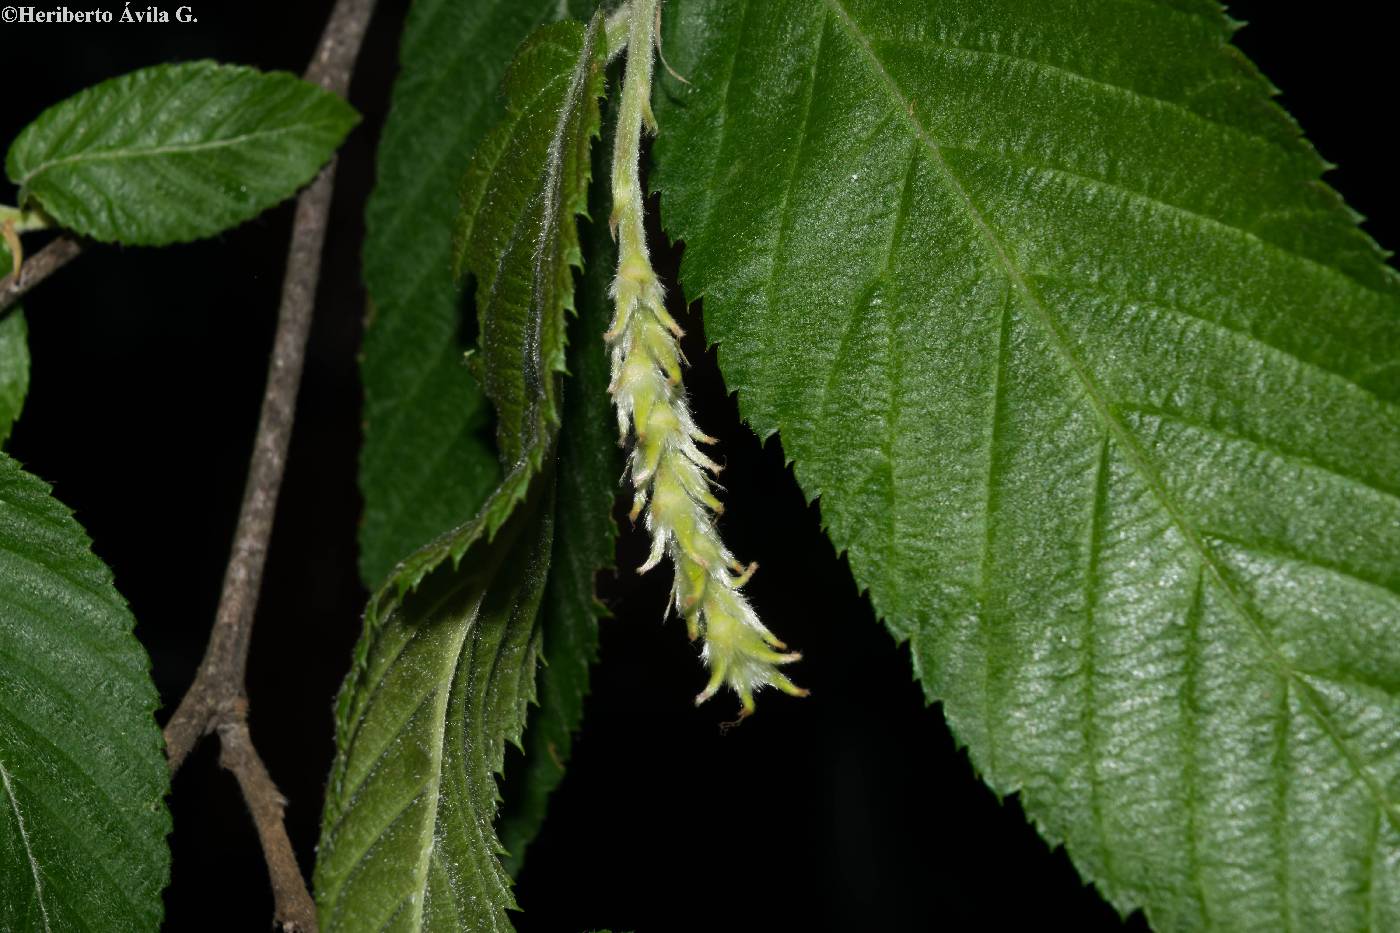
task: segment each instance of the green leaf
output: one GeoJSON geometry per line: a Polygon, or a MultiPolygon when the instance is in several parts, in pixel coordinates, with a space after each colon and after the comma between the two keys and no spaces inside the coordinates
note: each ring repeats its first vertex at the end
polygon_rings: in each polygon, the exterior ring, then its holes
{"type": "Polygon", "coordinates": [[[341,98],[288,74],[202,61],[148,68],[105,81],[47,109],[17,137],[9,151],[5,168],[11,180],[21,187],[21,201],[36,202],[61,225],[94,239],[140,245],[160,245],[210,236],[248,220],[291,195],[315,176],[359,118],[341,98]]]}
{"type": "MultiPolygon", "coordinates": [[[[597,657],[599,621],[607,612],[595,594],[595,576],[613,565],[616,528],[611,515],[622,469],[621,450],[617,445],[608,386],[610,378],[608,358],[600,335],[609,327],[612,311],[608,290],[616,253],[606,229],[597,222],[585,231],[585,269],[579,297],[579,316],[570,325],[569,370],[571,377],[564,389],[562,428],[560,436],[554,557],[541,608],[541,667],[538,679],[538,706],[531,711],[523,741],[524,758],[515,785],[508,785],[498,824],[507,872],[517,877],[526,848],[542,826],[550,794],[563,778],[574,735],[581,723],[591,668],[597,657]]],[[[603,219],[609,213],[602,185],[595,185],[590,205],[590,216],[603,219]]]]}
{"type": "Polygon", "coordinates": [[[156,930],[162,918],[161,892],[169,878],[170,858],[165,838],[172,825],[163,799],[170,785],[160,735],[153,716],[158,697],[150,678],[148,657],[132,634],[134,620],[80,526],[44,483],[24,472],[10,456],[0,453],[0,754],[0,930],[156,930]]]}
{"type": "MultiPolygon", "coordinates": [[[[22,410],[29,383],[30,361],[27,339],[27,329],[22,310],[17,306],[0,313],[0,444],[4,443],[22,410]]],[[[11,265],[11,256],[5,243],[0,240],[0,277],[9,272],[11,265]]]]}
{"type": "Polygon", "coordinates": [[[510,929],[504,911],[515,906],[491,826],[498,798],[494,776],[501,768],[505,739],[518,737],[534,667],[534,624],[548,569],[552,532],[552,482],[540,476],[526,505],[515,507],[493,541],[487,535],[487,510],[504,496],[497,492],[481,515],[455,536],[464,547],[462,567],[440,564],[405,601],[390,600],[382,617],[373,603],[366,616],[366,635],[340,701],[337,736],[339,750],[330,783],[314,882],[322,926],[328,930],[510,929]]]}
{"type": "Polygon", "coordinates": [[[451,230],[459,207],[458,192],[469,155],[504,110],[496,90],[513,51],[532,29],[558,13],[558,0],[479,0],[415,0],[406,23],[400,51],[401,68],[377,154],[378,177],[365,214],[364,277],[371,303],[362,353],[365,432],[360,464],[360,486],[365,505],[360,535],[360,575],[368,587],[382,582],[399,558],[473,516],[501,476],[493,447],[483,433],[490,416],[484,397],[462,362],[471,340],[463,332],[465,298],[451,276],[451,230]]]}
{"type": "Polygon", "coordinates": [[[704,308],[726,380],[761,437],[780,431],[800,483],[895,636],[910,643],[917,672],[994,790],[1020,793],[1031,819],[1121,911],[1142,907],[1159,929],[1398,929],[1400,916],[1400,282],[1337,196],[1318,180],[1326,166],[1270,97],[1270,86],[1229,42],[1232,25],[1212,0],[1166,3],[880,0],[680,0],[667,6],[672,63],[694,83],[658,94],[658,182],[669,230],[686,244],[682,282],[704,308]]]}
{"type": "MultiPolygon", "coordinates": [[[[22,410],[29,383],[30,358],[27,341],[27,330],[22,310],[15,307],[0,313],[0,444],[4,443],[22,410]]],[[[0,246],[0,263],[7,262],[4,249],[0,246]]]]}
{"type": "Polygon", "coordinates": [[[558,427],[560,415],[556,381],[548,376],[565,371],[565,310],[573,310],[573,268],[582,264],[577,227],[571,218],[585,211],[591,142],[598,132],[597,98],[602,91],[602,43],[589,76],[590,88],[578,88],[594,105],[572,106],[561,121],[560,104],[568,100],[582,33],[577,23],[567,21],[540,28],[521,48],[502,81],[508,100],[507,112],[474,153],[463,182],[455,264],[459,275],[469,273],[476,278],[482,352],[475,365],[497,416],[497,443],[502,464],[512,466],[529,451],[543,452],[546,433],[558,427]],[[540,184],[547,166],[548,182],[540,184]]]}
{"type": "MultiPolygon", "coordinates": [[[[505,740],[518,742],[531,698],[539,643],[538,612],[547,577],[554,530],[556,413],[513,419],[501,412],[519,433],[502,441],[509,471],[474,519],[400,563],[366,610],[365,629],[338,704],[337,757],[331,774],[315,879],[318,906],[325,929],[509,929],[506,911],[514,906],[492,825],[499,798],[494,775],[502,769],[505,740]]],[[[511,165],[515,184],[534,190],[507,224],[531,233],[503,242],[493,265],[503,269],[485,312],[502,323],[485,330],[484,357],[498,386],[508,383],[507,361],[514,361],[516,386],[507,395],[537,413],[559,397],[565,309],[572,305],[571,263],[578,260],[574,215],[582,206],[588,169],[573,174],[563,153],[586,149],[597,132],[602,76],[601,19],[596,16],[587,31],[569,23],[539,30],[519,55],[550,82],[547,160],[511,165]],[[564,56],[539,56],[540,46],[562,46],[564,56]]]]}

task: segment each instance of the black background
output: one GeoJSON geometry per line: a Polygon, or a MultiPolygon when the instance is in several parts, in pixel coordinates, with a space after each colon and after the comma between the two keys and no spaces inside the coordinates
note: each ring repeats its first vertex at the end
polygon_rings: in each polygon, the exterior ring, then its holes
{"type": "MultiPolygon", "coordinates": [[[[1113,930],[1125,925],[1078,877],[1063,852],[1046,849],[1014,799],[999,802],[980,782],[911,677],[908,655],[876,622],[787,471],[778,441],[763,447],[741,425],[699,340],[688,348],[700,424],[722,438],[727,465],[725,534],[738,555],[764,563],[749,592],[771,626],[807,654],[794,676],[814,692],[805,702],[765,694],[755,720],[722,736],[716,725],[733,713],[724,697],[697,711],[689,701],[704,679],[678,623],[660,624],[667,582],[661,571],[639,580],[630,571],[602,584],[617,618],[604,624],[600,664],[573,762],[518,884],[521,931],[815,930],[1015,929],[1030,923],[1113,930]]],[[[214,240],[161,250],[94,248],[30,297],[33,391],[9,449],[75,509],[134,609],[168,713],[192,677],[212,618],[238,506],[273,328],[291,213],[289,204],[214,240]]],[[[299,415],[257,623],[250,672],[253,735],[289,803],[289,831],[308,872],[314,855],[323,782],[332,752],[331,702],[349,657],[365,595],[354,574],[360,393],[355,364],[364,303],[357,262],[376,134],[384,118],[406,2],[381,2],[351,92],[366,120],[345,146],[299,415]]],[[[1399,243],[1393,199],[1394,44],[1380,4],[1349,0],[1318,7],[1257,1],[1232,4],[1235,17],[1254,21],[1236,40],[1283,91],[1283,99],[1325,157],[1343,166],[1329,177],[1384,245],[1399,243]]],[[[0,142],[6,143],[45,106],[104,78],[157,62],[206,57],[301,72],[330,2],[221,3],[195,2],[197,25],[0,26],[0,142]]],[[[173,782],[174,874],[166,899],[169,929],[265,929],[272,905],[256,840],[232,779],[217,767],[215,743],[206,740],[173,782]]],[[[628,532],[621,547],[622,567],[636,566],[642,543],[628,532]]]]}

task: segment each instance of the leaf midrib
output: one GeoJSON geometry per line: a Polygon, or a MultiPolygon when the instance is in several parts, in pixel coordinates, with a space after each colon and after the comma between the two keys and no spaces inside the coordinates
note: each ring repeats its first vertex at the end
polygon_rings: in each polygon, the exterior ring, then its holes
{"type": "Polygon", "coordinates": [[[1230,581],[1214,552],[1205,545],[1200,533],[1168,494],[1161,476],[1152,467],[1134,434],[1116,417],[1092,375],[1074,353],[1045,303],[1029,284],[1024,273],[1013,260],[995,230],[944,157],[940,145],[918,119],[911,103],[875,53],[870,41],[839,0],[822,0],[860,50],[918,139],[922,141],[950,190],[960,199],[998,266],[1046,333],[1065,366],[1077,377],[1095,413],[1126,454],[1134,469],[1185,540],[1218,583],[1232,609],[1243,620],[1288,684],[1295,686],[1302,705],[1331,741],[1395,828],[1400,829],[1400,805],[1390,799],[1384,787],[1358,757],[1327,714],[1317,704],[1312,687],[1302,679],[1268,636],[1265,628],[1230,581]]]}
{"type": "MultiPolygon", "coordinates": [[[[515,141],[518,127],[538,114],[542,105],[554,99],[558,84],[565,83],[566,94],[569,86],[565,81],[566,77],[562,75],[545,83],[518,108],[510,108],[497,127],[507,127],[505,134],[508,141],[499,151],[487,154],[485,180],[481,188],[480,194],[470,211],[464,203],[461,209],[471,216],[471,225],[464,233],[464,251],[469,251],[476,233],[476,225],[479,211],[491,190],[491,185],[502,162],[515,152],[509,143],[515,141]]],[[[489,291],[494,289],[495,276],[493,272],[492,281],[486,284],[489,291]]],[[[464,254],[463,267],[465,271],[470,258],[464,254]]],[[[492,132],[496,132],[497,128],[493,127],[492,132]]],[[[524,215],[521,222],[526,222],[524,215]]]]}
{"type": "Polygon", "coordinates": [[[32,180],[45,172],[68,165],[138,158],[149,158],[167,155],[178,155],[229,148],[250,141],[259,140],[316,129],[334,129],[335,123],[329,120],[319,120],[263,130],[257,130],[231,137],[196,143],[88,151],[40,163],[16,181],[22,187],[29,185],[32,180]]]}
{"type": "MultiPolygon", "coordinates": [[[[344,907],[340,894],[368,861],[368,854],[383,838],[391,827],[425,794],[431,798],[423,823],[430,838],[436,829],[442,777],[446,712],[456,667],[456,660],[478,614],[481,602],[478,596],[468,614],[472,617],[461,624],[453,649],[443,654],[444,663],[434,681],[434,686],[397,726],[378,756],[350,792],[341,791],[342,808],[334,825],[338,828],[351,812],[353,798],[367,784],[382,762],[385,754],[423,708],[431,703],[435,737],[431,745],[432,770],[428,778],[413,797],[403,804],[391,820],[374,835],[367,846],[355,856],[352,866],[338,886],[334,896],[337,913],[344,907]],[[443,682],[444,674],[452,674],[443,682]]],[[[421,922],[422,897],[434,844],[425,846],[414,869],[415,889],[420,894],[413,904],[421,922]]],[[[458,591],[452,590],[433,602],[428,616],[457,595],[458,591]]],[[[405,649],[418,637],[416,632],[405,641],[405,649]]],[[[355,731],[364,720],[361,716],[355,731]]]]}
{"type": "Polygon", "coordinates": [[[46,933],[51,929],[47,907],[44,900],[43,886],[40,867],[32,849],[24,819],[12,786],[11,775],[0,760],[0,782],[3,786],[10,808],[13,812],[30,867],[38,905],[46,933]]]}
{"type": "MultiPolygon", "coordinates": [[[[10,730],[21,730],[28,733],[19,737],[28,740],[30,746],[36,748],[43,744],[53,760],[63,762],[69,771],[87,779],[88,785],[106,804],[109,812],[129,831],[139,834],[140,830],[138,817],[130,807],[122,807],[114,795],[114,789],[109,783],[97,780],[73,757],[71,750],[49,740],[42,729],[29,721],[19,717],[10,709],[0,709],[0,718],[7,720],[10,730]]],[[[92,855],[98,871],[106,877],[113,887],[127,897],[131,892],[130,887],[111,873],[104,858],[91,848],[85,835],[70,822],[71,817],[67,811],[56,811],[40,802],[38,804],[54,822],[61,825],[79,848],[92,855]]],[[[127,903],[140,912],[128,896],[127,903]]]]}
{"type": "MultiPolygon", "coordinates": [[[[336,792],[345,802],[344,810],[332,825],[332,829],[338,829],[348,813],[351,801],[372,778],[393,744],[429,697],[426,692],[424,698],[395,726],[394,731],[379,750],[372,762],[352,787],[346,788],[343,784],[336,792]]],[[[350,747],[357,744],[367,711],[379,695],[390,672],[404,653],[414,646],[419,634],[415,632],[409,635],[398,648],[393,657],[383,664],[383,670],[358,705],[354,723],[349,728],[346,745],[350,747]]],[[[447,603],[458,596],[460,591],[456,589],[451,589],[430,603],[424,613],[424,618],[431,618],[447,603]]],[[[391,616],[397,609],[396,605],[390,617],[384,620],[380,636],[399,620],[391,616]]],[[[478,595],[469,613],[474,617],[479,612],[481,599],[478,595]]]]}
{"type": "MultiPolygon", "coordinates": [[[[96,874],[100,874],[112,889],[117,891],[134,916],[143,912],[133,899],[139,895],[139,889],[131,884],[128,879],[120,879],[114,875],[106,854],[96,849],[90,836],[72,822],[72,816],[69,810],[54,807],[45,799],[36,796],[32,803],[52,825],[58,826],[79,852],[87,856],[96,874]]],[[[95,781],[90,781],[90,785],[108,803],[108,812],[115,814],[125,828],[132,829],[136,827],[136,816],[129,807],[121,807],[112,795],[111,789],[95,781]]],[[[83,775],[84,771],[66,750],[51,743],[47,746],[53,755],[66,761],[73,772],[83,775]]],[[[10,713],[12,725],[30,728],[28,723],[14,718],[10,713]]],[[[31,735],[37,742],[43,734],[31,729],[31,735]]],[[[34,868],[39,868],[35,859],[34,868]]]]}

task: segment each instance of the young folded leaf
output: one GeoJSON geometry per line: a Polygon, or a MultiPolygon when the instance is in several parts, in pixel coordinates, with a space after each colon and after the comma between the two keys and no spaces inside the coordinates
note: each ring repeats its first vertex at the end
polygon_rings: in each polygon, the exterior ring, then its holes
{"type": "Polygon", "coordinates": [[[441,232],[452,227],[458,214],[463,162],[442,153],[471,153],[504,111],[498,86],[512,55],[533,29],[559,16],[559,0],[413,0],[405,22],[391,104],[375,156],[376,180],[367,205],[362,275],[373,311],[367,316],[360,363],[364,397],[364,439],[360,460],[359,484],[364,504],[359,540],[361,581],[372,590],[380,584],[396,562],[424,543],[472,518],[501,477],[493,446],[485,436],[491,413],[477,382],[463,378],[461,362],[465,349],[462,291],[441,271],[451,264],[452,241],[441,232]]]}
{"type": "Polygon", "coordinates": [[[567,22],[539,30],[524,44],[506,82],[512,103],[505,122],[482,143],[468,177],[513,210],[469,225],[466,268],[481,281],[482,346],[479,365],[498,413],[504,479],[473,520],[401,562],[365,611],[365,629],[338,704],[336,760],[330,780],[314,882],[321,922],[326,930],[377,930],[392,921],[407,929],[510,929],[506,911],[515,907],[492,826],[499,799],[496,783],[507,739],[518,744],[533,686],[539,642],[537,617],[550,563],[555,511],[555,467],[566,314],[572,306],[572,274],[579,257],[575,217],[585,205],[590,141],[597,136],[603,63],[600,17],[586,28],[567,22]],[[539,152],[537,161],[499,160],[498,151],[539,152]],[[517,108],[522,100],[549,118],[536,121],[517,108]]]}
{"type": "Polygon", "coordinates": [[[1020,792],[1029,817],[1121,911],[1143,908],[1158,930],[1400,930],[1400,280],[1321,176],[1325,165],[1270,97],[1270,86],[1228,41],[1234,27],[1214,0],[1053,2],[1046,0],[674,0],[666,45],[691,83],[659,96],[658,178],[671,234],[687,243],[680,279],[703,306],[725,379],[758,434],[780,433],[801,485],[893,634],[909,641],[917,673],[986,779],[1000,793],[1020,792]]]}
{"type": "MultiPolygon", "coordinates": [[[[584,229],[585,268],[577,293],[578,317],[570,325],[568,379],[565,385],[558,456],[555,543],[548,582],[539,614],[540,666],[538,677],[538,707],[531,712],[524,736],[524,760],[513,785],[507,770],[507,796],[497,823],[500,840],[509,854],[504,863],[515,877],[528,845],[543,823],[549,796],[562,779],[576,731],[581,724],[592,664],[597,658],[599,620],[608,614],[595,592],[595,576],[604,569],[613,567],[617,528],[612,516],[623,458],[611,431],[608,362],[596,339],[606,327],[611,311],[608,295],[613,245],[606,226],[607,207],[605,185],[592,185],[590,192],[590,222],[584,229]]],[[[595,142],[593,159],[596,167],[602,147],[595,142]]]]}
{"type": "MultiPolygon", "coordinates": [[[[497,441],[502,465],[508,469],[528,454],[538,455],[544,448],[539,439],[560,426],[558,381],[550,377],[565,371],[566,313],[574,312],[573,275],[582,262],[575,216],[586,212],[591,146],[600,126],[597,99],[603,89],[601,60],[580,78],[567,54],[578,46],[579,25],[566,21],[537,30],[518,51],[501,82],[508,101],[505,115],[474,152],[461,187],[461,207],[455,236],[454,272],[475,277],[481,352],[470,359],[497,414],[497,441]],[[570,82],[576,77],[587,83],[574,87],[570,82]],[[561,111],[561,99],[571,105],[561,111]]],[[[601,35],[587,46],[593,55],[604,55],[601,35]]]]}
{"type": "Polygon", "coordinates": [[[337,756],[329,784],[314,883],[320,921],[326,931],[380,930],[392,919],[408,930],[453,929],[509,930],[506,911],[515,907],[508,878],[499,861],[502,851],[491,828],[499,799],[495,779],[502,766],[505,740],[518,741],[535,667],[534,628],[549,565],[552,537],[553,479],[536,475],[525,502],[503,487],[489,500],[482,513],[452,536],[463,563],[443,562],[426,573],[415,590],[401,597],[385,593],[366,610],[366,630],[338,705],[337,756]],[[494,506],[510,513],[493,537],[487,532],[494,506]]]}

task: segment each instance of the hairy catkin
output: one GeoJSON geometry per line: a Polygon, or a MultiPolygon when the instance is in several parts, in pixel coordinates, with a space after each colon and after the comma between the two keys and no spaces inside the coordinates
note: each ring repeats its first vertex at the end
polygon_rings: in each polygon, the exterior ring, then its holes
{"type": "Polygon", "coordinates": [[[726,684],[739,695],[743,717],[754,711],[753,693],[768,685],[798,696],[807,694],[777,668],[798,658],[764,626],[740,590],[756,567],[741,565],[723,545],[715,521],[722,509],[710,477],[720,469],[698,446],[716,442],[699,430],[692,418],[682,380],[681,329],[664,307],[664,295],[645,242],[639,164],[642,127],[656,131],[650,100],[659,0],[633,0],[628,37],[627,58],[612,170],[613,209],[610,223],[620,248],[617,274],[611,290],[616,312],[606,337],[611,351],[612,378],[609,390],[616,406],[621,441],[633,440],[627,466],[635,492],[631,518],[643,516],[653,541],[650,556],[638,571],[647,572],[669,556],[676,571],[669,604],[685,619],[691,639],[703,638],[702,658],[710,670],[710,680],[695,702],[704,702],[726,684]]]}

